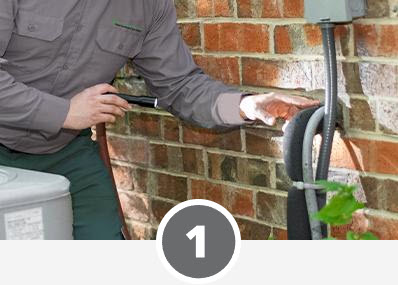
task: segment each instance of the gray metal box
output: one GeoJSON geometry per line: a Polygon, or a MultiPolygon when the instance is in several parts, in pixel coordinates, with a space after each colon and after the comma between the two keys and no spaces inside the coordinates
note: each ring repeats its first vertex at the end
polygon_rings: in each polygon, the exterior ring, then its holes
{"type": "Polygon", "coordinates": [[[367,9],[367,0],[305,0],[305,17],[309,23],[319,23],[323,22],[338,23],[351,22],[355,18],[361,17],[366,15],[367,9]]]}
{"type": "Polygon", "coordinates": [[[72,225],[73,219],[71,201],[69,190],[70,183],[67,179],[61,176],[19,169],[4,167],[0,166],[0,240],[8,239],[11,240],[32,240],[36,239],[57,240],[64,240],[73,239],[72,232],[72,225]]]}

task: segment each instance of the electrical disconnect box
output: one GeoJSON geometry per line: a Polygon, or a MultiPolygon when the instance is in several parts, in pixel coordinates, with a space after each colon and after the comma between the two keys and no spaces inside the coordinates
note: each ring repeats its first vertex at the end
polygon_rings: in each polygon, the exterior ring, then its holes
{"type": "Polygon", "coordinates": [[[305,0],[305,17],[309,23],[340,23],[351,22],[355,18],[361,17],[366,15],[367,9],[367,0],[305,0]]]}

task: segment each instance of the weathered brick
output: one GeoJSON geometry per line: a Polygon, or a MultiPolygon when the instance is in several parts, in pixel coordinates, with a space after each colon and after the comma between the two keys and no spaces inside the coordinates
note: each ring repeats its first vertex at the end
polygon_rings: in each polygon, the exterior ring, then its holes
{"type": "Polygon", "coordinates": [[[132,190],[133,188],[133,180],[132,169],[129,167],[115,165],[114,164],[112,168],[115,181],[118,190],[132,190]]]}
{"type": "Polygon", "coordinates": [[[371,214],[372,215],[367,215],[368,220],[369,218],[370,226],[370,230],[379,238],[383,240],[397,240],[398,238],[398,219],[383,217],[371,214]]]}
{"type": "Polygon", "coordinates": [[[168,149],[166,145],[152,144],[150,146],[150,166],[157,168],[167,168],[168,166],[168,153],[167,151],[168,149]]]}
{"type": "Polygon", "coordinates": [[[154,138],[160,138],[160,116],[151,114],[141,113],[137,113],[133,112],[129,114],[130,128],[131,135],[132,134],[136,134],[154,138]]]}
{"type": "Polygon", "coordinates": [[[217,24],[204,24],[205,49],[209,51],[232,51],[266,53],[269,51],[269,29],[267,25],[257,24],[221,23],[217,24]]]}
{"type": "Polygon", "coordinates": [[[236,218],[241,234],[242,241],[243,240],[264,240],[269,238],[271,232],[271,228],[265,225],[244,219],[236,218]]]}
{"type": "Polygon", "coordinates": [[[368,131],[375,131],[376,125],[375,121],[376,113],[375,106],[372,106],[371,103],[365,100],[357,100],[355,99],[351,101],[352,107],[349,112],[350,112],[350,128],[353,128],[368,131]]]}
{"type": "Polygon", "coordinates": [[[192,196],[193,199],[205,199],[210,200],[219,204],[223,206],[233,214],[250,217],[254,216],[253,195],[252,191],[229,186],[220,184],[215,184],[208,181],[202,180],[192,180],[191,186],[192,196]]]}
{"type": "Polygon", "coordinates": [[[179,24],[183,38],[186,44],[191,48],[192,48],[196,49],[201,47],[201,43],[200,26],[198,23],[182,23],[184,24],[179,24]]]}
{"type": "Polygon", "coordinates": [[[153,223],[158,224],[159,224],[164,217],[175,205],[175,204],[161,200],[154,198],[153,200],[152,198],[151,204],[153,219],[153,223]]]}
{"type": "Polygon", "coordinates": [[[332,166],[373,172],[388,174],[398,174],[398,152],[395,150],[398,148],[398,144],[384,141],[371,141],[360,139],[342,139],[338,136],[335,136],[332,152],[331,163],[332,166]]]}
{"type": "Polygon", "coordinates": [[[179,177],[165,174],[157,173],[157,196],[181,202],[187,200],[187,179],[183,177],[179,177]]]}
{"type": "Polygon", "coordinates": [[[183,18],[194,17],[196,14],[196,1],[198,0],[175,0],[174,2],[176,7],[177,15],[177,16],[179,19],[183,18]]]}
{"type": "Polygon", "coordinates": [[[393,17],[397,17],[398,13],[398,1],[396,0],[368,0],[368,7],[367,16],[365,17],[372,18],[393,17]]]}
{"type": "Polygon", "coordinates": [[[330,235],[334,238],[338,239],[339,240],[346,240],[346,236],[347,232],[351,230],[351,224],[347,224],[349,225],[336,226],[332,226],[331,229],[330,235]]]}
{"type": "Polygon", "coordinates": [[[155,238],[156,236],[154,233],[153,229],[148,225],[143,225],[142,223],[138,223],[133,221],[127,221],[127,226],[131,236],[132,240],[150,240],[155,238]]]}
{"type": "Polygon", "coordinates": [[[146,196],[138,195],[134,193],[130,192],[119,192],[119,195],[123,210],[124,214],[125,214],[126,218],[137,221],[142,222],[149,222],[150,216],[150,207],[148,198],[146,196]]]}
{"type": "Polygon", "coordinates": [[[283,1],[284,13],[284,17],[289,18],[298,18],[303,17],[304,13],[304,0],[285,0],[283,1]]]}
{"type": "Polygon", "coordinates": [[[227,84],[232,84],[236,85],[240,84],[239,67],[238,57],[221,57],[207,56],[203,56],[195,55],[194,58],[195,62],[209,75],[213,77],[214,79],[219,80],[227,84]]]}
{"type": "Polygon", "coordinates": [[[202,150],[187,148],[181,148],[183,165],[183,170],[186,172],[202,175],[204,174],[204,167],[203,154],[202,150]]]}
{"type": "Polygon", "coordinates": [[[221,132],[213,130],[203,129],[191,125],[185,124],[183,126],[183,139],[184,143],[196,144],[211,147],[215,147],[223,149],[239,151],[241,150],[241,143],[240,130],[236,130],[225,132],[221,132]]]}
{"type": "Polygon", "coordinates": [[[225,17],[232,16],[233,14],[233,1],[231,0],[197,0],[197,15],[200,17],[225,17]]]}
{"type": "MultiPolygon", "coordinates": [[[[286,54],[290,53],[299,54],[323,54],[322,41],[322,35],[320,27],[317,25],[306,24],[306,25],[293,24],[291,25],[276,26],[274,32],[275,48],[275,52],[281,54],[286,54]]],[[[338,26],[335,33],[337,53],[339,55],[347,55],[349,52],[349,30],[347,26],[338,26]]]]}
{"type": "Polygon", "coordinates": [[[277,196],[273,194],[264,193],[259,191],[257,194],[257,218],[261,220],[273,223],[279,225],[286,225],[287,221],[287,200],[285,197],[277,196]]]}
{"type": "Polygon", "coordinates": [[[237,0],[238,16],[242,18],[298,18],[303,17],[304,8],[303,5],[303,0],[237,0]]]}
{"type": "Polygon", "coordinates": [[[291,188],[292,184],[292,182],[286,171],[286,168],[284,164],[278,164],[280,163],[276,164],[276,188],[279,190],[287,191],[291,188]]]}
{"type": "Polygon", "coordinates": [[[177,119],[170,117],[166,116],[162,116],[164,132],[163,133],[163,138],[164,140],[173,141],[179,141],[179,122],[177,119]]]}
{"type": "Polygon", "coordinates": [[[377,114],[378,114],[378,117],[377,117],[381,131],[387,134],[391,134],[395,135],[398,134],[398,103],[396,102],[387,101],[383,100],[380,100],[378,106],[379,106],[377,114]]]}
{"type": "Polygon", "coordinates": [[[196,180],[196,179],[191,181],[191,189],[192,199],[204,199],[212,201],[221,205],[227,208],[228,207],[227,202],[224,196],[226,194],[224,193],[223,192],[222,185],[218,184],[214,184],[208,181],[204,180],[196,180]]]}
{"type": "Polygon", "coordinates": [[[113,159],[135,163],[142,165],[148,165],[148,141],[145,139],[140,139],[124,138],[112,136],[108,136],[108,145],[110,157],[113,159]]]}
{"type": "Polygon", "coordinates": [[[263,129],[246,129],[246,146],[248,154],[260,155],[269,157],[280,158],[282,157],[282,147],[283,133],[278,131],[274,132],[263,129]]]}
{"type": "Polygon", "coordinates": [[[366,205],[368,208],[384,210],[394,212],[398,212],[398,181],[387,179],[378,179],[374,177],[361,177],[361,185],[365,192],[367,201],[366,205]]]}
{"type": "Polygon", "coordinates": [[[398,25],[377,25],[373,24],[369,25],[361,24],[355,24],[354,26],[356,46],[358,55],[363,56],[398,56],[397,44],[398,45],[398,25]]]}
{"type": "Polygon", "coordinates": [[[288,235],[287,230],[283,229],[275,228],[274,226],[273,231],[273,237],[277,240],[288,240],[288,235]]]}
{"type": "Polygon", "coordinates": [[[209,176],[214,179],[241,183],[250,185],[254,185],[268,187],[270,186],[270,171],[268,162],[263,161],[259,160],[236,157],[214,153],[208,153],[209,163],[209,176]]]}

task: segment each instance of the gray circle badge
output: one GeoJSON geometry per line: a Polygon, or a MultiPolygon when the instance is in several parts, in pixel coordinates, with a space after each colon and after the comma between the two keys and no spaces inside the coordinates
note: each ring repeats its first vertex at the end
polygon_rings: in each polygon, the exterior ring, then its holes
{"type": "Polygon", "coordinates": [[[239,229],[236,222],[230,213],[220,205],[210,201],[204,200],[191,200],[178,205],[168,212],[159,226],[157,236],[157,244],[161,260],[169,271],[178,278],[193,283],[207,283],[218,279],[227,272],[236,260],[240,247],[241,240],[239,229]]]}

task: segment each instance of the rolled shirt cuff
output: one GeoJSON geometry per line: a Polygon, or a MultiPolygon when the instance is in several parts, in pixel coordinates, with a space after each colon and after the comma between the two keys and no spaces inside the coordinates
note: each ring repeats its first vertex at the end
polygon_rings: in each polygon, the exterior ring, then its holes
{"type": "Polygon", "coordinates": [[[52,95],[46,94],[42,97],[42,101],[41,103],[35,112],[35,116],[31,124],[31,128],[34,129],[40,130],[45,137],[48,138],[59,133],[62,128],[68,113],[70,105],[70,101],[66,99],[52,95]]]}
{"type": "Polygon", "coordinates": [[[243,96],[248,95],[241,93],[223,93],[218,96],[216,103],[216,110],[219,117],[223,124],[229,126],[236,126],[253,123],[252,121],[244,120],[241,115],[240,110],[240,103],[243,96]]]}

